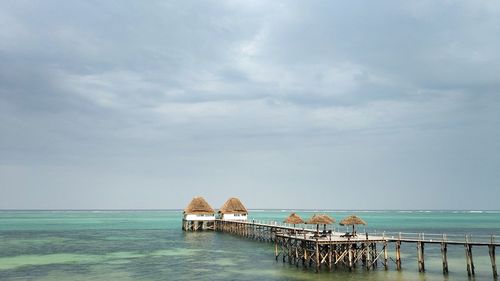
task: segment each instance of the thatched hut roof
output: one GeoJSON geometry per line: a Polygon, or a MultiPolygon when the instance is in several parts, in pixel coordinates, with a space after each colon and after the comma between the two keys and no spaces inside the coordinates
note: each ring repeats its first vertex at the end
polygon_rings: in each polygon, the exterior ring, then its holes
{"type": "Polygon", "coordinates": [[[203,197],[194,197],[188,206],[184,209],[184,213],[187,214],[214,214],[215,212],[212,208],[203,197]]]}
{"type": "Polygon", "coordinates": [[[219,213],[226,214],[247,214],[248,212],[244,205],[241,202],[238,198],[229,198],[224,204],[221,208],[220,207],[219,213]]]}
{"type": "Polygon", "coordinates": [[[316,214],[305,223],[310,224],[333,224],[335,221],[335,219],[325,214],[316,214]]]}
{"type": "Polygon", "coordinates": [[[295,224],[303,224],[305,221],[299,216],[295,213],[292,213],[291,215],[287,217],[284,221],[284,223],[295,224]]]}
{"type": "Polygon", "coordinates": [[[350,215],[342,220],[339,224],[343,226],[346,225],[366,225],[367,223],[363,220],[357,216],[355,215],[350,215]]]}

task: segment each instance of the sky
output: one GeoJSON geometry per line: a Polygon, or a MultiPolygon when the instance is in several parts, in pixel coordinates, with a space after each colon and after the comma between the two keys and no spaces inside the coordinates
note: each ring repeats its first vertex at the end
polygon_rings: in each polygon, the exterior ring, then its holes
{"type": "Polygon", "coordinates": [[[104,1],[0,0],[0,209],[183,209],[193,196],[204,196],[215,209],[221,206],[228,197],[239,197],[248,208],[379,209],[500,209],[500,1],[246,1],[240,0],[194,1],[104,1]]]}

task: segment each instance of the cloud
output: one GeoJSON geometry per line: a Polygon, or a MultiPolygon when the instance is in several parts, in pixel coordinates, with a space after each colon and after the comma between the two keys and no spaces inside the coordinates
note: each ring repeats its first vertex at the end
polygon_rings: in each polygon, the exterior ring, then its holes
{"type": "MultiPolygon", "coordinates": [[[[244,186],[262,191],[276,185],[275,193],[288,188],[303,189],[313,177],[317,189],[329,195],[340,191],[332,188],[332,180],[345,187],[356,187],[370,195],[373,189],[394,190],[400,187],[437,189],[442,186],[465,190],[474,178],[481,178],[484,190],[496,185],[500,180],[491,170],[498,164],[499,139],[500,85],[498,81],[500,39],[491,35],[499,33],[500,6],[490,1],[421,1],[417,3],[320,1],[316,2],[222,1],[170,3],[155,0],[146,4],[132,1],[109,2],[17,1],[0,4],[0,146],[3,173],[8,175],[8,191],[22,185],[25,193],[34,190],[34,178],[56,190],[78,191],[82,198],[81,207],[88,206],[93,194],[104,187],[110,194],[125,185],[131,196],[142,196],[136,185],[146,182],[152,185],[146,188],[167,196],[162,189],[179,191],[188,188],[215,196],[245,182],[244,186]],[[103,181],[72,186],[71,180],[91,177],[98,172],[103,181]],[[480,163],[465,161],[458,165],[456,155],[466,155],[471,159],[486,159],[480,163]],[[53,182],[49,177],[59,170],[64,182],[53,182]],[[414,178],[419,169],[428,173],[426,180],[414,178]],[[336,179],[331,179],[329,167],[337,168],[336,179]],[[211,191],[210,186],[219,186],[221,191],[211,191]],[[128,179],[119,180],[125,172],[128,179]]],[[[22,207],[21,191],[0,202],[0,208],[9,200],[22,207]]],[[[246,194],[259,208],[259,195],[246,194]]],[[[174,197],[167,202],[173,207],[181,207],[174,197]]],[[[164,204],[149,197],[159,208],[164,204]]],[[[186,200],[191,194],[187,192],[181,195],[186,200]]]]}

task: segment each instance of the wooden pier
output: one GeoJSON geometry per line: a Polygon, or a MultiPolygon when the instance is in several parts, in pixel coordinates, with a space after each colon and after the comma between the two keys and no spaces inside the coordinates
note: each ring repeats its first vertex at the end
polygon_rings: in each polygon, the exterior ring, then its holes
{"type": "Polygon", "coordinates": [[[331,270],[335,268],[342,267],[352,270],[357,267],[361,267],[367,270],[371,270],[377,267],[379,263],[388,271],[390,262],[394,262],[396,270],[402,270],[402,244],[416,244],[417,265],[419,272],[425,272],[425,247],[440,247],[442,262],[442,271],[445,276],[449,273],[448,258],[448,246],[455,246],[464,247],[466,270],[469,277],[473,277],[475,273],[473,254],[473,248],[480,247],[488,247],[492,271],[493,279],[498,280],[495,251],[500,244],[496,243],[493,235],[488,237],[467,235],[460,237],[455,235],[412,233],[368,233],[356,235],[355,225],[366,225],[365,221],[354,215],[345,218],[338,224],[352,227],[352,233],[337,232],[330,230],[326,232],[326,225],[334,223],[335,219],[323,214],[315,214],[306,222],[293,212],[285,221],[294,225],[275,222],[247,221],[248,211],[238,198],[229,198],[219,210],[216,218],[215,212],[203,197],[194,197],[183,213],[182,230],[187,231],[211,230],[235,235],[264,242],[274,243],[274,252],[276,261],[280,259],[298,267],[315,269],[316,273],[323,269],[331,270]],[[389,255],[389,244],[394,244],[394,258],[389,255]],[[318,225],[324,225],[324,230],[320,233],[318,225]],[[300,227],[295,227],[297,223],[300,227]]]}
{"type": "MultiPolygon", "coordinates": [[[[297,266],[301,265],[306,268],[313,268],[317,271],[324,267],[332,271],[332,267],[343,266],[351,270],[355,267],[360,264],[368,270],[377,267],[382,254],[387,254],[387,242],[380,237],[372,237],[368,238],[360,237],[344,238],[340,233],[336,233],[321,235],[306,233],[285,233],[276,235],[275,248],[275,253],[276,261],[281,256],[283,261],[297,266]],[[381,252],[377,252],[377,244],[382,244],[381,252]]],[[[387,266],[386,255],[382,257],[382,265],[387,266]]]]}
{"type": "Polygon", "coordinates": [[[397,269],[401,270],[401,250],[400,243],[415,243],[417,246],[417,259],[419,272],[425,272],[425,264],[424,245],[440,245],[442,262],[442,270],[445,275],[449,273],[447,252],[449,245],[458,246],[463,246],[465,250],[466,269],[468,276],[475,276],[475,269],[473,259],[473,247],[488,247],[493,277],[496,281],[498,277],[496,262],[495,250],[500,244],[495,242],[495,238],[492,234],[488,239],[483,238],[476,241],[472,240],[470,235],[465,235],[464,240],[460,241],[456,235],[450,240],[446,233],[439,236],[420,233],[415,238],[414,234],[405,234],[399,233],[396,237],[386,238],[387,242],[396,242],[396,257],[397,269]]]}
{"type": "Polygon", "coordinates": [[[337,232],[318,232],[313,228],[295,227],[275,222],[245,221],[232,221],[216,219],[215,224],[215,231],[224,232],[263,242],[274,243],[275,259],[292,264],[317,271],[324,269],[331,270],[338,267],[343,267],[351,270],[356,267],[361,267],[371,271],[380,264],[387,270],[390,262],[394,262],[396,270],[402,270],[401,247],[402,243],[411,243],[416,245],[417,253],[417,267],[420,272],[425,272],[425,248],[434,246],[440,247],[441,251],[443,274],[448,274],[448,246],[462,246],[465,250],[465,268],[469,276],[475,276],[475,271],[473,257],[473,247],[488,247],[494,281],[498,278],[496,263],[495,250],[500,244],[495,242],[494,236],[478,241],[473,241],[470,236],[465,236],[462,241],[455,236],[451,238],[445,235],[434,235],[398,233],[394,235],[383,234],[362,234],[355,236],[347,236],[343,233],[337,232]],[[389,243],[394,243],[394,258],[389,255],[389,243]]]}

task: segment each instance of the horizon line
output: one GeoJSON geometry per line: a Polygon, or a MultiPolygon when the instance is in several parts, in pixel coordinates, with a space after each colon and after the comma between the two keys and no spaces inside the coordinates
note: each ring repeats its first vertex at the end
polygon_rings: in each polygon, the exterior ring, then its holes
{"type": "MultiPolygon", "coordinates": [[[[317,208],[311,209],[313,208],[248,208],[249,211],[257,211],[261,210],[266,211],[328,211],[500,211],[500,209],[339,209],[317,208]]],[[[4,209],[0,208],[0,211],[183,211],[184,208],[129,208],[103,209],[87,209],[83,208],[71,209],[60,208],[56,209],[42,209],[32,208],[34,209],[26,208],[10,208],[4,209]]]]}

